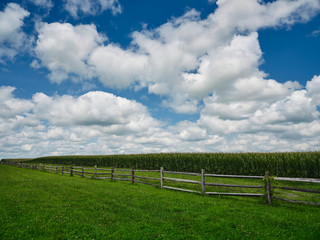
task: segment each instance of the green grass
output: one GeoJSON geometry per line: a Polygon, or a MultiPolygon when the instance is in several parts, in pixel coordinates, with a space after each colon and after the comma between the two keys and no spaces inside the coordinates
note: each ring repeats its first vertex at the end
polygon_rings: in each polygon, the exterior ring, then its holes
{"type": "Polygon", "coordinates": [[[132,185],[128,182],[104,180],[93,180],[84,178],[64,176],[51,173],[0,165],[0,239],[318,239],[320,232],[320,207],[293,204],[275,201],[272,206],[268,206],[264,198],[211,197],[172,191],[139,184],[132,185]]]}

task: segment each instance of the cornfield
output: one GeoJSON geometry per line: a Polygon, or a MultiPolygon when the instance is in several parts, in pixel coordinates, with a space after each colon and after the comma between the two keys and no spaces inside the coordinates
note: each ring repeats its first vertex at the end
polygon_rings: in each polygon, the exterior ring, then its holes
{"type": "Polygon", "coordinates": [[[149,154],[112,155],[76,156],[55,156],[35,158],[31,162],[58,164],[92,166],[96,165],[120,168],[129,168],[133,167],[137,169],[158,169],[163,166],[165,170],[171,171],[200,172],[203,168],[208,173],[240,175],[258,175],[262,176],[267,171],[273,176],[297,177],[320,178],[320,152],[291,152],[289,153],[171,153],[149,154]]]}

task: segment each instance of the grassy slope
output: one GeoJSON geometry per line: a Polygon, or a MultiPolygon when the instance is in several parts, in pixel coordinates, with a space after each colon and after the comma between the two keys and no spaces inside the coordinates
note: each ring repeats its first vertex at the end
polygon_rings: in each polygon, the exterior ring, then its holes
{"type": "Polygon", "coordinates": [[[125,182],[115,182],[84,179],[77,177],[64,176],[0,165],[0,239],[164,239],[316,239],[320,234],[320,207],[306,206],[276,202],[274,206],[267,206],[264,199],[237,198],[231,197],[220,198],[216,197],[207,197],[191,194],[159,189],[153,187],[125,182]]]}

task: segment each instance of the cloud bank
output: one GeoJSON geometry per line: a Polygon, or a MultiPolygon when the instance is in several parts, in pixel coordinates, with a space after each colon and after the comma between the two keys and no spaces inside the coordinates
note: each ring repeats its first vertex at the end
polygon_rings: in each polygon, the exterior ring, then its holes
{"type": "Polygon", "coordinates": [[[14,157],[23,152],[30,156],[52,155],[59,154],[110,154],[146,152],[201,152],[258,151],[302,151],[317,150],[320,143],[320,125],[318,108],[320,91],[319,84],[320,76],[316,76],[307,83],[307,89],[291,91],[287,96],[271,103],[266,103],[259,107],[255,101],[247,101],[216,104],[214,97],[206,98],[200,117],[196,122],[185,121],[166,127],[164,123],[152,117],[146,106],[133,100],[122,98],[106,92],[92,91],[77,97],[67,95],[50,97],[42,93],[35,93],[31,99],[21,99],[14,97],[14,87],[0,87],[1,104],[0,109],[0,133],[1,137],[0,150],[8,157],[14,157]]]}

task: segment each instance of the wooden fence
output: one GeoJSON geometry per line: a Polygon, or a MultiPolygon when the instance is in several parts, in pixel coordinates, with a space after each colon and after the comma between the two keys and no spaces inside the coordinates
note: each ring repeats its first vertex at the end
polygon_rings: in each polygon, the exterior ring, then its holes
{"type": "Polygon", "coordinates": [[[105,179],[125,181],[130,181],[132,184],[137,183],[145,184],[166,189],[208,195],[232,196],[255,197],[265,197],[270,205],[272,204],[272,199],[274,199],[296,203],[315,205],[320,206],[320,203],[294,200],[272,196],[272,189],[278,188],[279,189],[311,193],[320,194],[320,190],[314,189],[298,188],[281,186],[272,186],[272,181],[284,181],[310,183],[320,184],[320,179],[308,178],[295,178],[273,177],[268,176],[270,175],[266,171],[265,176],[250,176],[234,175],[212,174],[207,174],[203,168],[200,173],[177,172],[171,171],[165,171],[163,167],[158,170],[151,170],[125,169],[105,168],[99,168],[96,166],[92,167],[55,165],[37,164],[31,164],[12,162],[0,162],[0,163],[19,167],[55,173],[68,174],[71,176],[77,175],[83,177],[94,179],[105,179]],[[206,180],[213,177],[213,178],[217,178],[252,179],[258,179],[263,180],[264,184],[258,185],[223,184],[219,183],[207,182],[206,180]],[[212,192],[206,191],[206,186],[239,188],[264,189],[264,193],[222,192],[212,192]],[[201,191],[189,190],[191,189],[178,188],[166,185],[167,182],[176,182],[201,185],[201,191]],[[201,181],[187,179],[173,178],[165,176],[165,174],[185,175],[201,177],[201,181]],[[140,172],[159,172],[160,174],[159,178],[154,177],[142,176],[136,174],[140,172]],[[147,180],[157,181],[159,184],[147,182],[147,180]]]}

